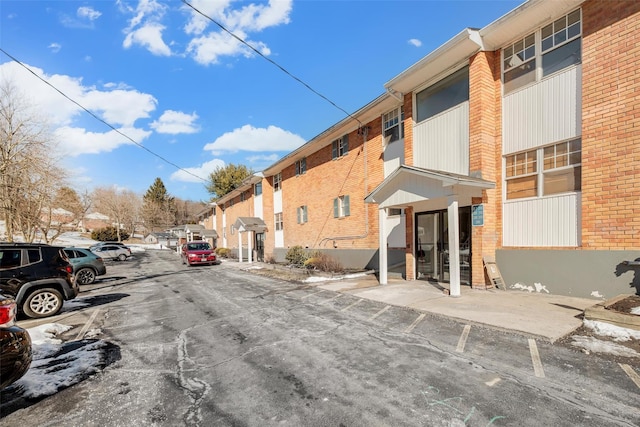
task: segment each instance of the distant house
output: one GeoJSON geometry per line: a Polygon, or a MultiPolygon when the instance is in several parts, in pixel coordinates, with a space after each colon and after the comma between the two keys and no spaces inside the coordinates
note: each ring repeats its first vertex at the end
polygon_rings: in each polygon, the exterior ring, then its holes
{"type": "Polygon", "coordinates": [[[198,224],[186,224],[170,228],[169,232],[173,233],[178,239],[178,245],[181,245],[187,242],[198,240],[204,240],[209,241],[215,248],[217,245],[217,241],[218,235],[216,231],[212,229],[206,229],[204,225],[198,224]]]}
{"type": "Polygon", "coordinates": [[[174,233],[170,232],[154,232],[146,235],[144,239],[145,243],[154,244],[159,244],[163,246],[171,248],[175,248],[178,244],[179,238],[174,233]]]}
{"type": "Polygon", "coordinates": [[[111,226],[113,225],[112,222],[108,216],[97,212],[87,214],[81,222],[80,225],[81,228],[87,231],[91,231],[111,226]]]}

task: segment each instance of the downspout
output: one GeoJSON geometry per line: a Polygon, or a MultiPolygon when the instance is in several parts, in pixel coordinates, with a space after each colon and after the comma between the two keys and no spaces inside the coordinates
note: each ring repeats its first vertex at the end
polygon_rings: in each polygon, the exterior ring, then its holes
{"type": "MultiPolygon", "coordinates": [[[[319,243],[320,248],[329,241],[350,240],[359,239],[363,239],[367,237],[369,233],[368,208],[368,203],[365,203],[365,231],[362,235],[348,236],[344,236],[324,237],[319,243]]],[[[365,197],[368,193],[367,192],[368,177],[367,168],[366,145],[369,127],[367,126],[363,126],[358,129],[358,134],[363,135],[363,157],[364,165],[363,169],[364,175],[364,191],[365,197]]]]}

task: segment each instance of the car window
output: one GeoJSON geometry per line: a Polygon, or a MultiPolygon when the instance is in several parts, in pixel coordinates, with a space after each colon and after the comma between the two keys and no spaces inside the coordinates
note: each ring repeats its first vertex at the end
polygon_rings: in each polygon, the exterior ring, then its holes
{"type": "Polygon", "coordinates": [[[40,252],[38,249],[29,249],[28,252],[28,257],[29,263],[35,263],[41,261],[40,252]]]}
{"type": "Polygon", "coordinates": [[[0,251],[0,268],[4,269],[7,268],[11,268],[16,267],[20,265],[20,261],[21,249],[5,249],[0,251]]]}

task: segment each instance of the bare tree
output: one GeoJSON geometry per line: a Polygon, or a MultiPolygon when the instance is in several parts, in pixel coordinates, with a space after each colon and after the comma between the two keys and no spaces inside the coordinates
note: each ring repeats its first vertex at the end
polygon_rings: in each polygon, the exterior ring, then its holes
{"type": "Polygon", "coordinates": [[[120,232],[123,227],[129,231],[133,232],[140,215],[140,197],[130,190],[122,190],[114,187],[100,187],[95,189],[92,196],[94,201],[95,208],[100,212],[109,216],[118,232],[118,240],[122,240],[120,232]]]}
{"type": "Polygon", "coordinates": [[[0,216],[5,220],[6,240],[13,241],[15,232],[21,232],[26,241],[33,241],[40,225],[43,208],[50,206],[57,188],[61,187],[65,177],[64,172],[58,165],[55,155],[56,151],[55,142],[45,120],[36,113],[34,107],[27,102],[25,96],[19,93],[16,86],[12,82],[5,80],[0,83],[0,216]]]}

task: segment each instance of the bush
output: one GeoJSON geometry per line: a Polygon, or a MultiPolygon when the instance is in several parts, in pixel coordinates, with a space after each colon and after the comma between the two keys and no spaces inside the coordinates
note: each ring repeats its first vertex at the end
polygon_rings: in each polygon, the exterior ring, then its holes
{"type": "Polygon", "coordinates": [[[303,266],[309,257],[310,257],[308,251],[301,246],[294,246],[289,248],[285,256],[285,258],[290,264],[298,266],[303,266]]]}
{"type": "Polygon", "coordinates": [[[274,255],[272,254],[265,256],[265,262],[269,264],[277,264],[277,261],[274,255]]]}
{"type": "Polygon", "coordinates": [[[304,266],[308,268],[312,268],[320,271],[327,272],[338,272],[343,271],[343,267],[341,263],[337,260],[327,254],[322,252],[316,251],[312,256],[305,261],[304,266]]]}
{"type": "MultiPolygon", "coordinates": [[[[118,231],[116,227],[106,227],[92,231],[91,238],[98,241],[118,241],[118,231]]],[[[120,237],[122,241],[127,240],[130,236],[128,232],[121,229],[120,232],[120,237]]]]}
{"type": "Polygon", "coordinates": [[[222,258],[228,258],[229,254],[229,250],[228,248],[218,247],[215,251],[218,256],[222,258]]]}

